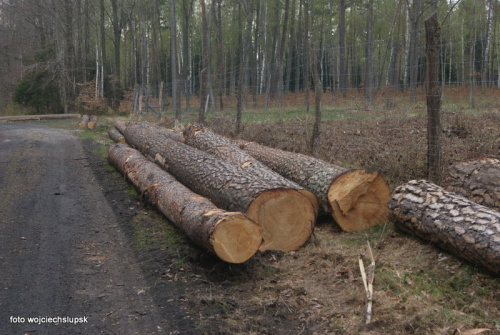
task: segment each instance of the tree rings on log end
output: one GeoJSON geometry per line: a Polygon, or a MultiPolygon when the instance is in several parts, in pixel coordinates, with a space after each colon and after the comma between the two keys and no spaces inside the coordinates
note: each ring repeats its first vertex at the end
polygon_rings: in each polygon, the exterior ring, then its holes
{"type": "Polygon", "coordinates": [[[298,189],[297,191],[307,198],[311,203],[314,209],[315,216],[317,217],[319,212],[319,203],[318,199],[314,193],[308,190],[304,189],[298,189]]]}
{"type": "Polygon", "coordinates": [[[343,174],[334,180],[329,189],[328,194],[328,200],[332,208],[332,213],[333,217],[340,227],[345,231],[357,231],[366,229],[383,222],[387,219],[388,213],[388,201],[390,200],[391,194],[389,187],[381,175],[376,172],[370,172],[363,170],[352,170],[343,174]]]}
{"type": "Polygon", "coordinates": [[[262,234],[263,242],[260,248],[261,251],[270,250],[291,251],[296,250],[302,246],[310,237],[314,229],[316,215],[315,208],[308,198],[296,190],[285,188],[278,188],[276,189],[266,190],[258,195],[249,206],[246,212],[247,216],[259,224],[262,230],[262,234]]]}
{"type": "Polygon", "coordinates": [[[211,241],[214,251],[219,258],[230,263],[242,263],[246,261],[254,255],[258,251],[262,241],[261,229],[259,225],[249,219],[244,215],[240,213],[234,213],[234,214],[226,216],[218,222],[214,230],[211,235],[211,241]]]}

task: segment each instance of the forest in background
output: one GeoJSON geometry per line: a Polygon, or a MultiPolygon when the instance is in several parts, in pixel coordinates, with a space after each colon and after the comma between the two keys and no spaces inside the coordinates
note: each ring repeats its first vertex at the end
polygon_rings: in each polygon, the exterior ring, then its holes
{"type": "Polygon", "coordinates": [[[418,87],[424,84],[426,63],[424,21],[435,11],[441,24],[440,81],[444,87],[500,87],[499,1],[495,0],[271,0],[47,0],[1,0],[0,5],[0,109],[15,109],[17,104],[27,106],[35,113],[78,111],[84,101],[82,94],[93,96],[116,110],[125,93],[139,87],[142,93],[168,97],[168,107],[179,120],[184,109],[223,110],[226,99],[236,97],[244,109],[246,102],[261,103],[265,109],[271,100],[281,105],[287,92],[308,92],[318,86],[325,92],[341,94],[353,89],[364,93],[368,105],[377,91],[388,95],[399,90],[408,93],[411,100],[416,101],[418,87]]]}

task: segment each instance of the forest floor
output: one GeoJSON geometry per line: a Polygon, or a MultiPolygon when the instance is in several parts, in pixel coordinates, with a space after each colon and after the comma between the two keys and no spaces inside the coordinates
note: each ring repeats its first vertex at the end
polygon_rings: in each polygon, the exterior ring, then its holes
{"type": "MultiPolygon", "coordinates": [[[[269,252],[259,253],[243,264],[227,264],[192,244],[183,233],[141,199],[132,186],[106,162],[106,149],[111,143],[106,133],[115,118],[103,117],[94,131],[78,129],[77,122],[53,122],[54,126],[79,134],[93,175],[126,238],[124,247],[132,253],[131,264],[140,268],[147,294],[154,302],[149,313],[160,316],[164,334],[451,334],[474,334],[467,330],[488,328],[483,334],[500,334],[500,282],[497,277],[461,260],[431,244],[401,232],[390,222],[366,231],[355,233],[342,232],[331,218],[322,218],[318,223],[313,236],[308,243],[295,252],[269,252]],[[376,263],[372,323],[364,324],[365,293],[358,264],[360,254],[368,264],[367,239],[373,247],[376,263]]],[[[392,188],[403,182],[425,176],[425,158],[426,122],[421,110],[414,110],[405,115],[392,115],[352,110],[346,117],[342,113],[323,122],[317,156],[343,166],[369,168],[380,170],[392,188]]],[[[444,134],[444,171],[451,162],[479,156],[500,157],[500,111],[475,113],[456,111],[443,112],[443,127],[450,130],[450,136],[444,134]]],[[[240,137],[292,151],[305,152],[310,134],[312,118],[303,114],[288,116],[286,110],[279,120],[270,122],[258,116],[251,122],[246,122],[240,137]]],[[[233,137],[233,116],[223,113],[209,115],[208,124],[217,132],[233,137]]],[[[159,123],[172,127],[172,119],[166,118],[159,123]]],[[[107,265],[123,266],[108,257],[107,265]]]]}

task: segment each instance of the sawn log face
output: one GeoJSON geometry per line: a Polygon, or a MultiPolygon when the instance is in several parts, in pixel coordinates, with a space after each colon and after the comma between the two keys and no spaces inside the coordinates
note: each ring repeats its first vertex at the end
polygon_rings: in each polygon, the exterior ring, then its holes
{"type": "Polygon", "coordinates": [[[156,133],[154,127],[145,127],[141,125],[132,123],[125,130],[124,135],[128,143],[134,146],[157,161],[181,182],[195,192],[208,198],[219,207],[231,211],[240,211],[245,213],[262,227],[262,232],[264,240],[260,250],[279,250],[288,251],[296,249],[305,243],[312,233],[315,222],[315,211],[313,205],[299,191],[283,187],[280,183],[263,180],[239,167],[219,159],[214,156],[182,143],[176,141],[161,133],[156,133]]]}
{"type": "Polygon", "coordinates": [[[241,148],[270,168],[314,193],[318,198],[321,209],[326,213],[330,213],[342,229],[346,231],[355,231],[365,229],[383,222],[387,219],[388,212],[387,203],[390,198],[390,189],[381,175],[376,172],[361,170],[349,170],[303,154],[289,152],[264,146],[253,142],[240,141],[238,143],[241,148]]]}
{"type": "Polygon", "coordinates": [[[143,156],[136,150],[131,148],[124,144],[116,144],[110,147],[108,154],[108,160],[123,174],[171,221],[184,231],[197,244],[212,252],[225,261],[235,263],[240,263],[249,259],[259,248],[262,242],[261,229],[258,225],[241,213],[235,212],[227,212],[217,208],[214,204],[207,199],[192,192],[169,174],[143,156]]]}
{"type": "Polygon", "coordinates": [[[415,180],[398,187],[394,192],[389,204],[394,220],[401,229],[414,234],[424,239],[432,242],[444,249],[475,264],[479,264],[495,273],[500,275],[500,213],[489,208],[475,203],[452,192],[449,192],[434,184],[423,180],[415,181],[415,180]]]}

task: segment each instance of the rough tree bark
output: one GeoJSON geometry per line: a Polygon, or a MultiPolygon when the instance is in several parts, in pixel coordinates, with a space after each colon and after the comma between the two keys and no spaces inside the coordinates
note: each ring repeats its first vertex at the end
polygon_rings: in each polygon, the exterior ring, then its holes
{"type": "Polygon", "coordinates": [[[171,221],[181,229],[197,244],[210,251],[226,262],[235,263],[243,263],[256,253],[262,241],[261,230],[259,226],[240,212],[227,212],[218,208],[207,199],[191,191],[158,166],[146,158],[138,151],[124,144],[116,144],[110,147],[108,154],[108,160],[124,175],[171,221]]]}
{"type": "Polygon", "coordinates": [[[463,197],[451,192],[446,191],[433,183],[423,180],[414,180],[396,188],[389,205],[395,221],[401,229],[414,234],[424,239],[437,244],[442,248],[475,264],[479,264],[496,274],[500,274],[500,213],[481,205],[474,203],[463,197]]]}
{"type": "Polygon", "coordinates": [[[306,155],[284,151],[260,145],[252,142],[237,141],[241,148],[270,168],[314,193],[318,198],[322,210],[331,214],[340,227],[346,231],[356,231],[368,228],[385,221],[388,214],[387,204],[391,195],[390,189],[383,178],[379,173],[362,170],[349,170],[306,155]]]}
{"type": "Polygon", "coordinates": [[[304,195],[296,190],[284,187],[279,183],[264,180],[242,168],[219,159],[214,156],[182,143],[176,141],[160,133],[138,124],[131,124],[125,129],[124,136],[129,143],[156,160],[181,182],[195,192],[210,199],[217,207],[232,211],[241,211],[261,226],[263,239],[260,250],[276,250],[289,251],[298,249],[308,240],[314,228],[316,215],[314,208],[304,195]]]}
{"type": "Polygon", "coordinates": [[[116,143],[125,143],[126,141],[123,135],[119,132],[117,128],[113,126],[108,129],[108,136],[116,143]]]}
{"type": "Polygon", "coordinates": [[[500,212],[500,160],[491,158],[482,158],[454,164],[448,170],[449,175],[446,181],[446,189],[456,192],[479,204],[490,207],[500,212]]]}
{"type": "Polygon", "coordinates": [[[249,154],[237,146],[232,140],[218,135],[209,129],[194,125],[190,125],[184,132],[185,143],[198,149],[206,152],[232,164],[236,165],[258,176],[264,180],[278,183],[285,187],[291,188],[297,190],[309,199],[317,212],[319,206],[317,198],[314,194],[296,183],[289,180],[266,166],[249,154]]]}
{"type": "Polygon", "coordinates": [[[437,19],[437,14],[433,13],[425,22],[426,36],[427,63],[426,70],[426,89],[428,134],[427,173],[429,179],[435,183],[440,183],[441,179],[441,142],[440,138],[442,130],[440,119],[441,105],[441,86],[439,76],[440,36],[440,28],[437,19]]]}

